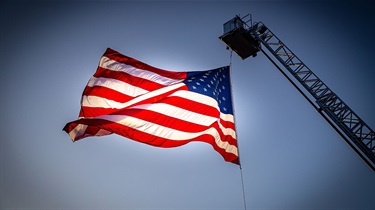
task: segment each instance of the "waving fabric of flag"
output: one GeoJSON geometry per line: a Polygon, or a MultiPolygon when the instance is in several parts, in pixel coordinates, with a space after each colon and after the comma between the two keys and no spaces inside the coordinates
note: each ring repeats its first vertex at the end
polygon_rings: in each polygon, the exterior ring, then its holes
{"type": "Polygon", "coordinates": [[[229,66],[206,71],[180,72],[168,71],[153,67],[108,48],[101,58],[96,72],[89,81],[82,94],[81,107],[78,120],[67,123],[64,129],[74,141],[91,136],[102,136],[114,133],[139,142],[159,147],[167,148],[180,146],[193,141],[205,142],[211,144],[215,150],[221,154],[226,161],[239,164],[238,152],[232,105],[229,66]]]}

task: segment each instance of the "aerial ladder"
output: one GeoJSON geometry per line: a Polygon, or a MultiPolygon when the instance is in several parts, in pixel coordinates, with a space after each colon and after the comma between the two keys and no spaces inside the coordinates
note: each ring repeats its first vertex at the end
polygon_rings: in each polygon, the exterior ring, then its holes
{"type": "Polygon", "coordinates": [[[237,16],[223,24],[224,32],[219,38],[227,45],[227,49],[231,49],[243,60],[249,57],[256,57],[258,52],[262,52],[309,102],[316,110],[348,144],[368,165],[375,173],[375,134],[373,130],[341,99],[304,63],[262,22],[255,22],[254,25],[250,14],[243,17],[237,16]],[[277,60],[281,66],[270,57],[272,56],[277,60]],[[263,50],[262,46],[269,51],[267,53],[263,50]]]}

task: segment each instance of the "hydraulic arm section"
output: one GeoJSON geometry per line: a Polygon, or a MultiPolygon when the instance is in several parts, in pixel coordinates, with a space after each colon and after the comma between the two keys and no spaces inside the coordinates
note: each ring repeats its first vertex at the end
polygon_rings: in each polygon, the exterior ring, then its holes
{"type": "Polygon", "coordinates": [[[224,24],[224,34],[219,37],[226,45],[234,51],[243,59],[251,56],[255,57],[259,51],[263,52],[265,55],[298,90],[322,116],[354,150],[370,167],[375,172],[375,134],[373,130],[330,89],[276,36],[272,31],[261,22],[249,25],[247,24],[251,19],[251,15],[249,21],[243,21],[248,15],[242,18],[237,16],[224,24]],[[261,44],[282,64],[284,70],[276,64],[266,52],[261,48],[261,44]],[[292,80],[289,75],[293,76],[296,80],[292,80]],[[304,87],[304,91],[299,87],[304,87]],[[309,97],[305,92],[310,94],[309,97]],[[290,73],[287,74],[285,70],[290,73]]]}

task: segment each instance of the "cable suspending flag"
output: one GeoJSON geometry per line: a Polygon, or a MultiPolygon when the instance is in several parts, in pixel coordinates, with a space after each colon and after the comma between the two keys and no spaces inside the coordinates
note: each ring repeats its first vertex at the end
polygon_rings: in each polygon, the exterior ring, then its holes
{"type": "Polygon", "coordinates": [[[139,142],[163,148],[177,147],[193,141],[205,142],[211,144],[215,150],[221,154],[226,161],[239,164],[238,153],[231,96],[230,75],[228,66],[206,71],[180,72],[169,71],[156,68],[108,48],[101,58],[96,72],[89,81],[82,94],[81,107],[78,120],[67,123],[64,129],[74,141],[91,136],[102,136],[114,133],[139,142]]]}

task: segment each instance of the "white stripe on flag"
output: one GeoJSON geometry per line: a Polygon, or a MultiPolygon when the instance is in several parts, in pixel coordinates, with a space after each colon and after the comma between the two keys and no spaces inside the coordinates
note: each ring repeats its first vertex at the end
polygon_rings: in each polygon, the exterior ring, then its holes
{"type": "Polygon", "coordinates": [[[184,121],[205,126],[208,126],[217,121],[217,118],[201,114],[184,109],[168,104],[164,103],[155,103],[153,104],[144,104],[132,107],[131,108],[131,109],[135,108],[139,109],[150,110],[173,118],[177,118],[184,121]]]}
{"type": "Polygon", "coordinates": [[[232,114],[228,114],[220,113],[220,118],[226,121],[228,121],[234,123],[234,116],[232,114]]]}
{"type": "Polygon", "coordinates": [[[191,133],[177,130],[150,122],[135,118],[131,116],[121,115],[107,115],[96,117],[96,119],[102,119],[117,123],[118,124],[126,126],[142,132],[147,133],[159,137],[171,140],[179,141],[180,140],[187,140],[192,139],[204,134],[209,134],[215,138],[215,142],[217,146],[223,149],[228,153],[236,154],[234,155],[238,156],[237,147],[221,140],[220,135],[215,128],[211,127],[206,130],[201,132],[191,133]]]}
{"type": "MultiPolygon", "coordinates": [[[[211,97],[201,94],[190,91],[183,90],[179,90],[169,96],[176,96],[190,100],[204,104],[212,107],[220,111],[218,106],[218,102],[214,99],[211,97]]],[[[232,114],[225,114],[220,112],[220,118],[226,121],[233,122],[234,124],[234,118],[232,114]]]]}
{"type": "Polygon", "coordinates": [[[102,129],[101,129],[94,135],[97,136],[102,136],[112,134],[112,133],[106,130],[102,129]]]}
{"type": "Polygon", "coordinates": [[[87,85],[87,86],[91,87],[98,86],[105,87],[119,92],[126,95],[133,97],[144,94],[150,92],[146,90],[122,81],[114,79],[108,78],[101,78],[91,77],[87,85]]]}
{"type": "Polygon", "coordinates": [[[153,72],[141,69],[136,68],[133,66],[128,65],[111,59],[103,55],[100,61],[99,66],[106,69],[114,71],[118,71],[125,72],[133,76],[149,80],[163,85],[166,86],[180,82],[181,80],[171,79],[167,77],[165,77],[153,72]]]}
{"type": "Polygon", "coordinates": [[[159,89],[140,96],[133,99],[127,102],[123,103],[118,102],[100,97],[96,96],[88,96],[86,95],[82,96],[82,106],[96,108],[94,107],[104,108],[108,108],[121,109],[132,105],[147,99],[160,95],[172,90],[177,89],[185,85],[184,83],[179,83],[174,85],[173,85],[162,88],[159,89]]]}
{"type": "Polygon", "coordinates": [[[170,117],[177,118],[181,120],[204,126],[209,126],[215,122],[216,121],[218,121],[219,126],[222,131],[225,135],[229,135],[233,137],[234,138],[236,138],[236,133],[233,129],[224,127],[217,118],[201,114],[180,108],[178,107],[163,103],[158,103],[154,104],[149,104],[139,105],[131,108],[143,109],[146,110],[150,110],[170,117]]]}
{"type": "Polygon", "coordinates": [[[236,132],[231,128],[227,128],[223,126],[219,121],[218,123],[220,128],[224,135],[229,135],[233,137],[235,140],[236,138],[236,132]]]}
{"type": "Polygon", "coordinates": [[[81,136],[85,133],[87,126],[87,125],[82,124],[78,124],[75,128],[70,131],[69,134],[71,137],[73,141],[76,137],[77,136],[81,136]]]}

